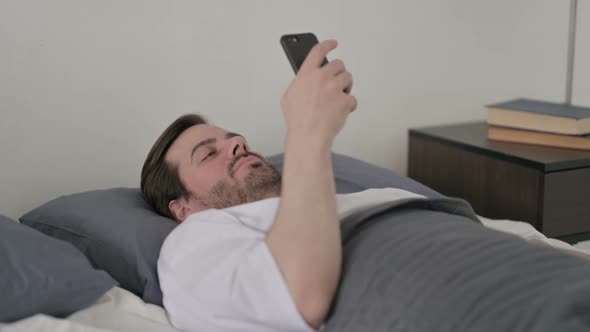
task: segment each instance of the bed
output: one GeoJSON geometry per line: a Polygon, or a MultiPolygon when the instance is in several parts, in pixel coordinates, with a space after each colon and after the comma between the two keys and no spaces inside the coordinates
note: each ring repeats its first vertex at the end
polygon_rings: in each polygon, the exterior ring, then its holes
{"type": "MultiPolygon", "coordinates": [[[[3,320],[2,331],[174,331],[162,306],[162,295],[159,288],[156,265],[160,248],[165,238],[176,227],[172,221],[156,214],[145,202],[138,188],[113,188],[106,190],[98,190],[63,196],[39,206],[21,217],[23,231],[30,236],[44,235],[43,239],[15,242],[22,243],[42,242],[49,238],[56,243],[51,243],[72,256],[71,261],[76,261],[80,270],[89,276],[69,281],[68,288],[73,284],[95,285],[94,289],[72,306],[73,299],[85,291],[75,289],[59,290],[58,303],[65,308],[57,313],[46,308],[56,308],[55,303],[46,303],[44,308],[28,308],[26,303],[22,304],[25,310],[3,320]]],[[[334,169],[337,191],[341,193],[351,193],[373,188],[399,188],[434,199],[444,199],[444,196],[421,184],[390,171],[344,155],[334,154],[334,169]]],[[[529,224],[505,220],[492,220],[478,216],[482,223],[491,228],[530,239],[536,239],[551,246],[574,250],[575,248],[561,241],[546,238],[529,224]]],[[[63,254],[52,255],[47,251],[48,257],[53,257],[55,264],[46,264],[51,273],[55,273],[57,281],[69,262],[63,254]]],[[[27,262],[39,259],[39,247],[33,247],[21,252],[29,252],[29,256],[21,258],[27,262]]],[[[268,158],[278,169],[282,169],[283,155],[276,155],[268,158]]],[[[33,279],[22,283],[21,288],[36,286],[41,279],[33,279]]],[[[3,288],[15,290],[15,286],[4,282],[3,288]]],[[[10,302],[5,299],[2,310],[7,310],[10,302]]],[[[13,291],[14,300],[23,298],[13,291]]]]}

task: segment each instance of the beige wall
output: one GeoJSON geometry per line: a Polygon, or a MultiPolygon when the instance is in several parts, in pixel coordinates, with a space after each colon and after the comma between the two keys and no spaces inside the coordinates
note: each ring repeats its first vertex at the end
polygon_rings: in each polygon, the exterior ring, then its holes
{"type": "MultiPolygon", "coordinates": [[[[0,0],[0,212],[15,218],[39,204],[60,195],[97,188],[138,185],[141,163],[154,139],[176,116],[188,112],[201,112],[219,125],[244,134],[259,151],[268,154],[281,151],[285,132],[278,101],[293,74],[277,41],[282,33],[313,31],[321,38],[338,38],[342,45],[331,58],[342,57],[355,76],[355,92],[360,105],[337,140],[333,149],[406,174],[407,128],[412,127],[485,119],[485,103],[521,96],[559,101],[563,98],[567,32],[568,2],[551,0],[467,0],[345,1],[211,0],[205,1],[83,0],[0,0]]],[[[574,102],[590,106],[590,2],[581,0],[574,102]]]]}

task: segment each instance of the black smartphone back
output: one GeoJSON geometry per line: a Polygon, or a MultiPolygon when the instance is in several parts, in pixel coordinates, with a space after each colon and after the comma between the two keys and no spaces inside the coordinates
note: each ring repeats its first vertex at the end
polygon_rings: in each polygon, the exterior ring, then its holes
{"type": "MultiPolygon", "coordinates": [[[[312,33],[301,33],[299,34],[293,34],[283,35],[280,40],[282,46],[293,69],[296,74],[313,46],[318,43],[317,37],[312,33]]],[[[322,66],[328,63],[328,59],[324,58],[322,66]]]]}

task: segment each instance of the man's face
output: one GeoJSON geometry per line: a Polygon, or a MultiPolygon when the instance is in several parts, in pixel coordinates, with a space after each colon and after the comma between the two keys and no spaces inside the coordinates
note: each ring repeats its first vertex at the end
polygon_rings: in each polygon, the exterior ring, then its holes
{"type": "Polygon", "coordinates": [[[211,208],[225,208],[280,195],[281,178],[277,170],[258,154],[251,152],[244,138],[239,134],[228,132],[224,129],[206,124],[194,126],[184,131],[171,146],[166,155],[166,162],[178,168],[178,173],[182,182],[191,194],[188,200],[180,198],[171,202],[169,206],[176,219],[181,222],[192,213],[211,208]]]}

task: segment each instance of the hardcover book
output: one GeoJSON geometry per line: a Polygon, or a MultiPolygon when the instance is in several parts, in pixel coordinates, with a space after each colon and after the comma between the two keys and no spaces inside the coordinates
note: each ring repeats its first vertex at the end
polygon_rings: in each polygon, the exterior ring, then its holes
{"type": "Polygon", "coordinates": [[[516,128],[526,129],[553,133],[575,135],[583,135],[590,134],[590,108],[560,103],[555,103],[526,99],[518,99],[510,101],[488,105],[488,123],[491,125],[516,128]]]}
{"type": "Polygon", "coordinates": [[[579,136],[575,135],[563,135],[544,132],[533,131],[509,128],[503,127],[489,126],[488,131],[488,138],[492,140],[539,145],[584,150],[590,150],[590,135],[583,135],[579,136]]]}

